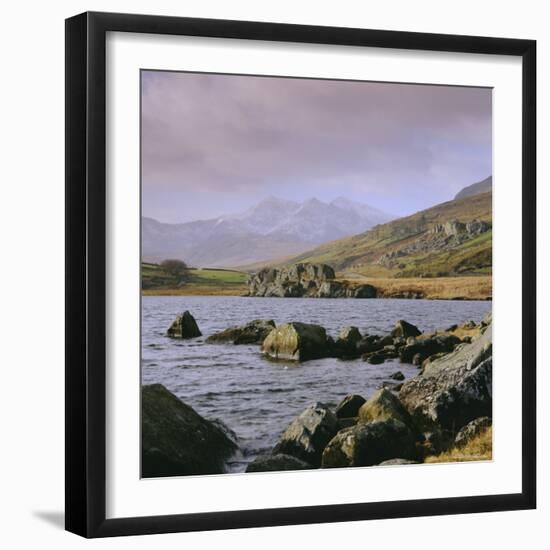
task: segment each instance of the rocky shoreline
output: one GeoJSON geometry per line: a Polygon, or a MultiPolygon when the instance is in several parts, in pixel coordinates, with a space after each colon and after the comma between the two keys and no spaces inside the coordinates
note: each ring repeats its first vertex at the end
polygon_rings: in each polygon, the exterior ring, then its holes
{"type": "MultiPolygon", "coordinates": [[[[277,325],[271,320],[257,320],[207,336],[207,342],[223,345],[258,345],[265,357],[271,360],[302,362],[325,357],[336,357],[342,360],[363,360],[368,364],[378,364],[390,359],[419,366],[419,374],[403,382],[404,376],[398,371],[391,376],[396,383],[386,384],[367,399],[358,392],[344,397],[335,408],[320,402],[312,403],[288,425],[271,451],[258,457],[248,465],[247,472],[420,463],[457,446],[464,446],[484,430],[490,429],[492,412],[492,319],[490,314],[479,323],[469,321],[427,334],[404,320],[397,321],[393,330],[387,335],[362,334],[357,327],[344,327],[334,340],[322,326],[296,322],[277,325]]],[[[226,472],[226,463],[239,451],[237,437],[220,422],[205,419],[159,384],[143,386],[142,429],[142,460],[144,477],[226,472]]],[[[195,338],[201,333],[192,315],[186,312],[174,321],[166,336],[174,338],[195,338]]]]}

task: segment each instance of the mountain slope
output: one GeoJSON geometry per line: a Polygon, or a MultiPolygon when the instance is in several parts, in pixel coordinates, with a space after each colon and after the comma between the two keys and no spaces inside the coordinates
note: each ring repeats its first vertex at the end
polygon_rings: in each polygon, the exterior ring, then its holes
{"type": "Polygon", "coordinates": [[[492,191],[492,176],[490,176],[483,180],[463,188],[454,198],[455,200],[467,197],[476,195],[481,193],[490,192],[492,191]]]}
{"type": "Polygon", "coordinates": [[[492,268],[492,193],[488,192],[443,203],[410,216],[377,226],[366,232],[350,237],[327,243],[292,259],[289,263],[302,262],[321,262],[328,263],[345,276],[392,277],[416,277],[490,273],[492,268]]]}
{"type": "Polygon", "coordinates": [[[228,216],[179,224],[166,224],[147,217],[142,218],[142,256],[145,261],[158,261],[169,257],[181,259],[194,266],[227,267],[249,264],[260,261],[268,261],[301,253],[320,243],[360,232],[392,217],[369,206],[340,198],[328,204],[313,198],[303,203],[269,197],[243,213],[228,216]]]}

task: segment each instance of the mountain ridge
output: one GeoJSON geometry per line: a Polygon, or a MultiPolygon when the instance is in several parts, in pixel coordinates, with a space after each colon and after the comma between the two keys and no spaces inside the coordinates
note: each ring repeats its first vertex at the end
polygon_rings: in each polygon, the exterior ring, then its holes
{"type": "Polygon", "coordinates": [[[163,223],[149,217],[142,217],[142,256],[144,260],[157,261],[170,257],[181,259],[193,265],[216,267],[230,267],[295,255],[305,251],[320,243],[355,234],[381,222],[389,220],[392,216],[365,204],[359,203],[340,197],[328,203],[313,197],[301,203],[270,196],[243,212],[210,219],[173,224],[163,223]]]}

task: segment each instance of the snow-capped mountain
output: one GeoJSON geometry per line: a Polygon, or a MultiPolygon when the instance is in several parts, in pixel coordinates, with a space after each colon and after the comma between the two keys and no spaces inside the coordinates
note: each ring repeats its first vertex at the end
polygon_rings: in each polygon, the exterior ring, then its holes
{"type": "Polygon", "coordinates": [[[144,259],[155,261],[169,257],[181,259],[194,266],[231,267],[272,260],[301,253],[316,245],[346,236],[363,232],[377,224],[389,221],[393,217],[365,204],[357,203],[341,197],[328,203],[312,198],[302,203],[277,198],[269,197],[248,210],[234,215],[224,216],[209,220],[201,220],[179,224],[168,224],[144,217],[142,221],[142,254],[144,259]]]}

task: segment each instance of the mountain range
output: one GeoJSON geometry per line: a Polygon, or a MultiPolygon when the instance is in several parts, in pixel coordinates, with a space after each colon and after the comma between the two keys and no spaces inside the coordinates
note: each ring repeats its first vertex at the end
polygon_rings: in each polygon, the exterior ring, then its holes
{"type": "Polygon", "coordinates": [[[313,248],[322,243],[363,232],[376,225],[389,221],[393,216],[367,205],[341,197],[327,203],[313,198],[300,203],[270,196],[242,213],[209,219],[176,224],[163,223],[148,217],[142,217],[142,260],[153,262],[168,258],[181,259],[193,266],[224,267],[240,266],[297,255],[313,248]]]}

